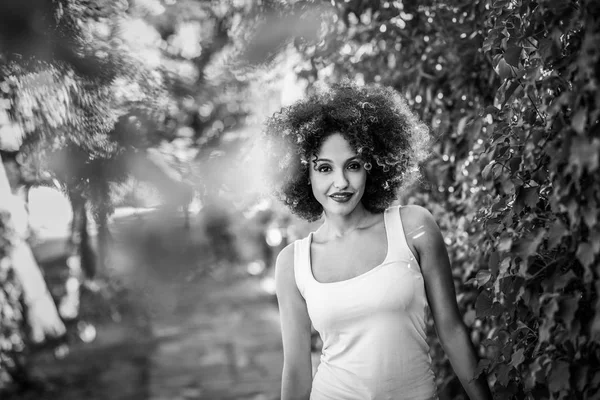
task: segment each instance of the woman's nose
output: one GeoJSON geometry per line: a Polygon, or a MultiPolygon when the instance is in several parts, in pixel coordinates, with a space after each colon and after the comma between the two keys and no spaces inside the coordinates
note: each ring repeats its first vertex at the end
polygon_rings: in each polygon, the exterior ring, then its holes
{"type": "Polygon", "coordinates": [[[344,173],[340,172],[335,175],[334,186],[338,189],[343,189],[347,187],[348,185],[348,180],[344,173]]]}

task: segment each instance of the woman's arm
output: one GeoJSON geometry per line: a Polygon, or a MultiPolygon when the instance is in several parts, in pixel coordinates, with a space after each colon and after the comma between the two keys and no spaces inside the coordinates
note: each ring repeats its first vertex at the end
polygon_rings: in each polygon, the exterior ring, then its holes
{"type": "Polygon", "coordinates": [[[477,367],[477,356],[458,308],[449,258],[442,235],[432,215],[424,207],[414,206],[408,206],[401,209],[408,243],[414,247],[422,270],[429,304],[434,320],[438,336],[456,374],[471,400],[492,399],[492,395],[484,374],[473,380],[477,367]]]}
{"type": "Polygon", "coordinates": [[[311,344],[310,329],[311,325],[305,302],[296,285],[294,274],[294,248],[292,243],[282,250],[277,259],[275,270],[276,292],[279,306],[282,334],[284,360],[282,376],[281,400],[309,399],[312,383],[311,344]]]}

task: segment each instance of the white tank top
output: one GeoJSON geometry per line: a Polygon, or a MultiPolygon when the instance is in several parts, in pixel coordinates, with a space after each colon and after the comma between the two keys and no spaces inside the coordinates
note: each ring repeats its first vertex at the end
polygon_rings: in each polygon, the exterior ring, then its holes
{"type": "Polygon", "coordinates": [[[311,322],[324,341],[319,365],[313,379],[310,400],[428,400],[437,398],[435,382],[426,336],[426,315],[428,305],[420,267],[406,241],[398,205],[387,209],[383,215],[388,244],[387,255],[381,264],[362,274],[346,280],[329,283],[319,283],[312,273],[310,255],[311,233],[305,238],[295,242],[295,279],[300,292],[305,299],[311,322]]]}

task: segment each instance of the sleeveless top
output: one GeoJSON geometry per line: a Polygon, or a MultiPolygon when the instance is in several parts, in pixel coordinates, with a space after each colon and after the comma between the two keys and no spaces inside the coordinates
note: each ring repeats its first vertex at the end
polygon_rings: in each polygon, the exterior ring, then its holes
{"type": "Polygon", "coordinates": [[[426,336],[426,315],[428,305],[420,267],[406,241],[398,205],[384,211],[384,221],[388,246],[386,257],[381,264],[362,274],[346,280],[322,284],[314,278],[311,267],[310,248],[313,233],[295,242],[294,269],[296,284],[306,303],[311,322],[322,338],[323,344],[319,365],[313,379],[310,400],[397,400],[401,399],[422,400],[437,399],[435,382],[426,336]]]}

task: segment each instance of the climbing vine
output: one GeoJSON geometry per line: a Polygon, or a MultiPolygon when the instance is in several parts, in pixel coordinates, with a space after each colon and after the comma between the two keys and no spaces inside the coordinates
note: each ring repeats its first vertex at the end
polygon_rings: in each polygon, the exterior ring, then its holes
{"type": "MultiPolygon", "coordinates": [[[[598,209],[600,202],[600,96],[600,5],[590,0],[511,0],[370,2],[355,0],[334,3],[324,15],[323,35],[319,43],[297,40],[295,44],[307,62],[297,73],[310,82],[333,81],[347,75],[360,82],[385,84],[397,88],[430,126],[435,139],[432,145],[432,157],[423,167],[422,185],[402,195],[403,201],[423,204],[433,213],[443,231],[453,265],[459,305],[482,358],[478,371],[486,373],[498,398],[532,399],[591,398],[598,395],[600,387],[600,329],[599,277],[600,229],[598,209]]],[[[464,398],[434,334],[430,340],[441,393],[449,398],[464,398]]]]}

